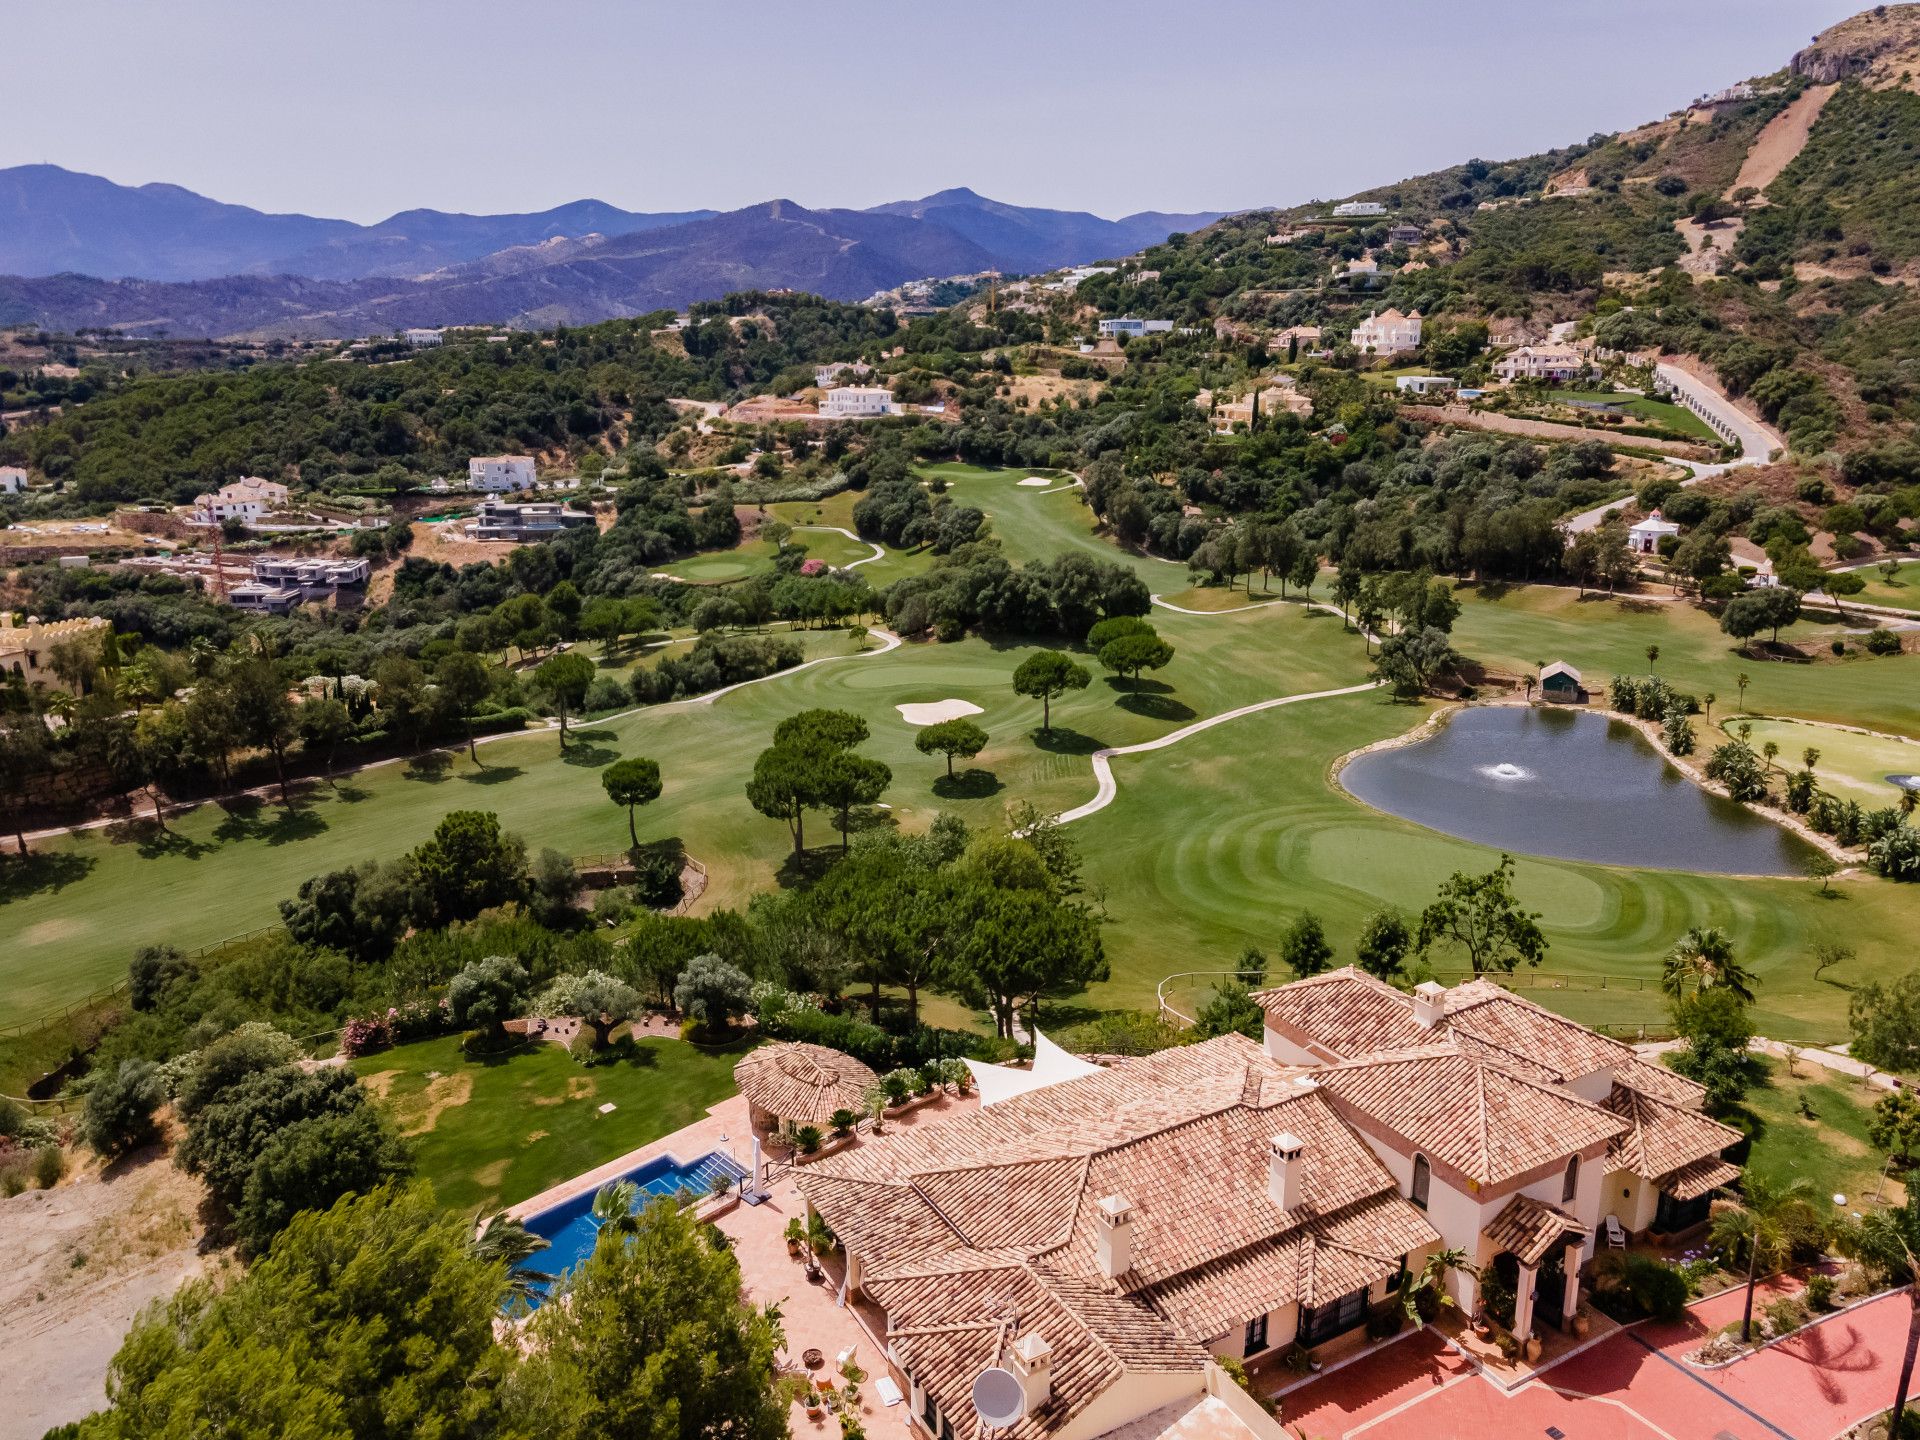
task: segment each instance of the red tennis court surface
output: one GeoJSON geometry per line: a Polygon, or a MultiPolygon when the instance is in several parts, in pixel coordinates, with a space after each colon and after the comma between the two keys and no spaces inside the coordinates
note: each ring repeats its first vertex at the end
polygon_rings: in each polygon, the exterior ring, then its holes
{"type": "Polygon", "coordinates": [[[1700,1302],[1682,1325],[1634,1326],[1562,1361],[1509,1394],[1482,1377],[1427,1329],[1281,1397],[1283,1425],[1318,1440],[1449,1440],[1453,1437],[1544,1437],[1548,1440],[1829,1440],[1865,1418],[1889,1407],[1907,1331],[1910,1301],[1903,1290],[1804,1330],[1791,1339],[1714,1372],[1695,1369],[1679,1360],[1709,1331],[1740,1316],[1740,1293],[1700,1302]]]}

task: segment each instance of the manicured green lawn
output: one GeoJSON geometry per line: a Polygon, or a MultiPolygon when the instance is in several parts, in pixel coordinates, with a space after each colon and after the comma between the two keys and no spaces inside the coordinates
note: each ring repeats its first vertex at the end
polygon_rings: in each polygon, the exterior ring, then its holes
{"type": "Polygon", "coordinates": [[[1610,392],[1560,390],[1551,392],[1551,398],[1558,401],[1602,403],[1610,405],[1649,424],[1712,444],[1719,444],[1719,437],[1701,419],[1683,406],[1649,397],[1631,396],[1610,392]]]}
{"type": "Polygon", "coordinates": [[[1866,582],[1866,588],[1857,598],[1861,602],[1905,610],[1920,610],[1920,561],[1911,561],[1901,565],[1889,582],[1876,567],[1854,571],[1866,582]]]}
{"type": "Polygon", "coordinates": [[[663,564],[659,571],[690,583],[704,585],[717,585],[735,582],[773,571],[773,547],[763,541],[753,541],[727,551],[706,552],[663,564]]]}
{"type": "MultiPolygon", "coordinates": [[[[1113,920],[1105,935],[1114,978],[1088,997],[1098,1005],[1152,1006],[1156,981],[1172,972],[1229,967],[1248,944],[1276,957],[1283,932],[1304,910],[1320,916],[1338,963],[1348,963],[1366,916],[1389,905],[1416,916],[1449,873],[1492,869],[1499,852],[1374,811],[1328,783],[1327,769],[1342,753],[1407,730],[1419,713],[1372,693],[1275,709],[1223,724],[1163,751],[1115,759],[1115,803],[1071,827],[1113,920]]],[[[1835,881],[1826,899],[1806,880],[1725,877],[1521,858],[1515,887],[1524,906],[1540,912],[1551,950],[1544,968],[1518,976],[1532,998],[1591,1024],[1656,1027],[1665,1024],[1666,1006],[1657,986],[1662,957],[1691,925],[1723,926],[1760,982],[1754,1020],[1762,1033],[1793,1041],[1844,1037],[1847,992],[1810,980],[1807,955],[1815,939],[1841,934],[1859,952],[1852,981],[1899,973],[1911,963],[1911,935],[1920,923],[1920,889],[1861,875],[1835,881]]],[[[1439,953],[1437,967],[1464,967],[1458,955],[1439,953]]]]}
{"type": "MultiPolygon", "coordinates": [[[[1886,780],[1886,775],[1920,773],[1920,743],[1863,735],[1831,728],[1770,719],[1753,720],[1751,741],[1757,748],[1770,741],[1780,746],[1777,764],[1794,769],[1801,769],[1803,752],[1810,746],[1822,752],[1816,770],[1822,786],[1844,799],[1855,799],[1871,809],[1899,803],[1902,789],[1886,780]]],[[[1725,724],[1738,728],[1738,715],[1727,717],[1725,724]]]]}
{"type": "Polygon", "coordinates": [[[558,1044],[542,1043],[493,1060],[470,1061],[461,1054],[459,1037],[445,1037],[394,1048],[351,1062],[413,1149],[417,1173],[432,1183],[439,1201],[450,1208],[494,1212],[701,1119],[710,1107],[734,1093],[733,1067],[746,1046],[711,1052],[670,1038],[648,1038],[637,1043],[632,1058],[594,1067],[580,1066],[558,1044]],[[601,1115],[598,1107],[608,1102],[616,1109],[601,1115]]]}
{"type": "MultiPolygon", "coordinates": [[[[276,921],[278,902],[314,873],[411,849],[452,809],[492,809],[535,850],[548,845],[573,855],[603,853],[625,843],[625,814],[605,800],[598,771],[620,755],[650,755],[662,766],[666,793],[639,816],[642,839],[678,836],[709,869],[708,905],[738,905],[779,880],[791,850],[785,828],[753,811],[741,793],[755,757],[781,718],[812,705],[851,709],[866,717],[874,735],[866,750],[894,768],[890,818],[905,827],[922,828],[943,808],[981,825],[1001,824],[1007,805],[1021,799],[1058,811],[1092,796],[1091,750],[1150,739],[1204,715],[1285,693],[1356,682],[1366,674],[1360,643],[1333,618],[1288,606],[1224,617],[1156,616],[1178,653],[1172,664],[1135,689],[1104,678],[1054,704],[1054,736],[1036,744],[1040,705],[1011,693],[1011,671],[1034,647],[970,639],[952,644],[916,643],[876,656],[877,642],[842,631],[794,631],[812,655],[838,658],[743,688],[709,703],[683,703],[580,726],[565,759],[551,730],[510,736],[482,746],[478,768],[462,754],[424,764],[388,764],[309,791],[291,815],[265,802],[214,804],[172,819],[170,836],[154,836],[144,821],[39,844],[47,885],[16,895],[3,909],[10,944],[0,949],[0,1024],[36,1016],[120,978],[136,945],[164,941],[191,948],[276,921]],[[918,753],[896,705],[961,697],[981,706],[992,744],[974,763],[982,776],[955,791],[935,791],[945,766],[918,753]]],[[[838,838],[819,815],[808,817],[809,844],[827,846],[838,838]]]]}
{"type": "MultiPolygon", "coordinates": [[[[1750,711],[1833,721],[1920,738],[1920,667],[1910,657],[1851,655],[1843,661],[1792,664],[1749,657],[1718,629],[1716,617],[1686,602],[1589,593],[1583,600],[1572,587],[1513,586],[1487,591],[1464,587],[1456,592],[1464,607],[1454,632],[1456,647],[1479,659],[1518,672],[1560,658],[1580,669],[1589,687],[1603,687],[1614,673],[1648,674],[1647,646],[1658,645],[1657,672],[1670,683],[1697,696],[1716,693],[1715,720],[1739,709],[1738,675],[1750,676],[1744,703],[1750,711]]],[[[1781,638],[1818,647],[1840,627],[1822,621],[1802,621],[1781,631],[1781,638]]]]}
{"type": "Polygon", "coordinates": [[[1766,1059],[1769,1083],[1749,1091],[1744,1108],[1756,1124],[1746,1172],[1777,1184],[1805,1177],[1823,1206],[1830,1206],[1833,1194],[1845,1194],[1849,1210],[1864,1210],[1878,1192],[1887,1204],[1902,1204],[1905,1192],[1898,1177],[1890,1177],[1880,1189],[1887,1155],[1871,1146],[1867,1128],[1873,1102],[1885,1092],[1865,1089],[1806,1060],[1798,1060],[1790,1078],[1784,1060],[1766,1059]],[[1812,1114],[1801,1113],[1802,1099],[1812,1114]]]}

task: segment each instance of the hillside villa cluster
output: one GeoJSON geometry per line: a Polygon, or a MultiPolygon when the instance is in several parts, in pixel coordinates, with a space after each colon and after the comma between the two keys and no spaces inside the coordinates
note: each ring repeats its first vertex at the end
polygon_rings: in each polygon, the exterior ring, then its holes
{"type": "Polygon", "coordinates": [[[1040,1066],[1003,1086],[983,1067],[979,1110],[795,1169],[794,1183],[846,1249],[845,1295],[883,1313],[888,1359],[917,1424],[939,1440],[993,1428],[1017,1440],[1182,1434],[1181,1421],[1201,1406],[1245,1406],[1217,1361],[1259,1362],[1296,1346],[1319,1357],[1353,1343],[1374,1312],[1401,1303],[1393,1287],[1441,1248],[1459,1248],[1474,1267],[1448,1270],[1444,1285],[1467,1314],[1480,1304],[1480,1275],[1496,1276],[1514,1297],[1515,1337],[1571,1322],[1581,1270],[1603,1234],[1675,1235],[1703,1222],[1712,1193],[1739,1174],[1722,1156],[1741,1136],[1701,1113],[1702,1090],[1622,1045],[1482,980],[1403,992],[1350,968],[1262,992],[1264,1042],[1231,1035],[1104,1068],[1040,1066]]]}

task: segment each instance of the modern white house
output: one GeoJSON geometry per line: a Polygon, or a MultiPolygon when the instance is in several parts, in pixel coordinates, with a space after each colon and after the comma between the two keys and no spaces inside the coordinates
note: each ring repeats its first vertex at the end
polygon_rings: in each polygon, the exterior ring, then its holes
{"type": "Polygon", "coordinates": [[[468,523],[468,533],[476,540],[505,540],[519,542],[546,539],[570,529],[587,527],[595,523],[592,513],[572,510],[561,501],[515,502],[490,499],[481,502],[474,520],[468,523]]]}
{"type": "Polygon", "coordinates": [[[1629,550],[1636,554],[1652,556],[1658,553],[1660,539],[1666,536],[1677,536],[1682,529],[1679,525],[1664,519],[1660,511],[1656,509],[1647,517],[1637,522],[1628,529],[1627,542],[1629,550]]]}
{"type": "Polygon", "coordinates": [[[861,386],[849,385],[831,389],[822,398],[818,413],[825,419],[859,419],[879,417],[899,413],[899,408],[891,391],[884,386],[861,386]]]}
{"type": "Polygon", "coordinates": [[[835,362],[825,365],[817,366],[815,370],[815,384],[817,388],[826,389],[841,384],[841,375],[850,374],[857,378],[862,378],[871,373],[871,367],[863,362],[835,362]]]}
{"type": "Polygon", "coordinates": [[[409,345],[416,348],[435,347],[443,343],[443,333],[440,329],[430,328],[410,328],[402,331],[402,336],[409,345]]]}
{"type": "Polygon", "coordinates": [[[26,469],[15,466],[0,467],[0,494],[21,494],[27,489],[28,479],[26,469]]]}
{"type": "Polygon", "coordinates": [[[200,494],[194,502],[195,519],[204,524],[213,524],[231,520],[252,523],[268,512],[285,506],[290,496],[289,486],[257,477],[245,477],[221,487],[217,492],[200,494]]]}
{"type": "Polygon", "coordinates": [[[1173,322],[1169,320],[1150,320],[1131,317],[1120,317],[1099,320],[1098,332],[1102,337],[1113,338],[1124,336],[1135,338],[1148,334],[1172,332],[1173,322]]]}
{"type": "Polygon", "coordinates": [[[1438,375],[1408,375],[1395,377],[1396,390],[1403,393],[1423,394],[1450,391],[1456,388],[1458,382],[1451,377],[1438,375]]]}
{"type": "Polygon", "coordinates": [[[1397,308],[1371,314],[1352,330],[1350,341],[1354,348],[1364,353],[1386,355],[1416,349],[1421,342],[1422,318],[1418,310],[1402,314],[1397,308]]]}
{"type": "Polygon", "coordinates": [[[1350,201],[1336,205],[1331,213],[1338,218],[1363,218],[1384,216],[1387,208],[1382,202],[1364,201],[1350,201]]]}
{"type": "Polygon", "coordinates": [[[1044,289],[1056,292],[1073,292],[1085,280],[1097,276],[1115,273],[1119,267],[1112,265],[1087,265],[1069,268],[1057,279],[1046,284],[1044,289]]]}
{"type": "Polygon", "coordinates": [[[1101,1068],[1038,1043],[1031,1071],[977,1067],[981,1108],[795,1169],[789,1178],[845,1249],[842,1296],[879,1312],[887,1363],[914,1425],[935,1440],[992,1432],[1008,1440],[1093,1440],[1100,1436],[1272,1435],[1253,1414],[1219,1414],[1221,1360],[1255,1361],[1297,1348],[1320,1360],[1356,1349],[1370,1319],[1399,1303],[1393,1287],[1443,1246],[1463,1249],[1475,1270],[1449,1270],[1443,1283],[1468,1314],[1481,1306],[1480,1275],[1499,1278],[1518,1338],[1572,1323],[1580,1272],[1609,1216],[1632,1232],[1684,1232],[1704,1218],[1709,1196],[1739,1173],[1720,1156],[1740,1135],[1699,1113],[1703,1091],[1631,1050],[1480,979],[1448,990],[1430,981],[1409,995],[1349,967],[1262,993],[1263,1041],[1230,1035],[1101,1068]]]}
{"type": "Polygon", "coordinates": [[[492,492],[509,492],[534,488],[536,481],[534,460],[531,455],[471,456],[469,463],[469,488],[492,492]]]}
{"type": "Polygon", "coordinates": [[[1587,356],[1569,346],[1551,345],[1526,345],[1515,350],[1495,362],[1492,368],[1497,377],[1508,382],[1527,379],[1561,381],[1583,378],[1591,374],[1594,368],[1587,356]]]}

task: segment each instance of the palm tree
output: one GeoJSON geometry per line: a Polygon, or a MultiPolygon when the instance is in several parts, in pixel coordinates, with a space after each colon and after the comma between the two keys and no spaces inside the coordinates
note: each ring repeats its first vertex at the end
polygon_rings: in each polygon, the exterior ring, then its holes
{"type": "Polygon", "coordinates": [[[1744,1177],[1742,1201],[1714,1216],[1710,1237],[1730,1260],[1744,1247],[1747,1252],[1746,1296],[1741,1329],[1742,1343],[1750,1339],[1754,1293],[1763,1263],[1769,1274],[1786,1261],[1797,1239],[1820,1228],[1820,1216],[1812,1198],[1812,1185],[1804,1175],[1783,1184],[1768,1181],[1750,1172],[1744,1177]]]}
{"type": "Polygon", "coordinates": [[[1752,974],[1737,962],[1730,937],[1719,927],[1696,927],[1688,930],[1667,955],[1663,967],[1662,990],[1672,998],[1680,998],[1691,988],[1698,991],[1724,986],[1745,1002],[1753,1001],[1752,974]]]}
{"type": "Polygon", "coordinates": [[[1803,750],[1802,757],[1805,768],[1810,772],[1814,770],[1821,757],[1821,751],[1816,747],[1809,746],[1803,750]]]}
{"type": "Polygon", "coordinates": [[[1739,693],[1739,700],[1742,712],[1745,713],[1745,704],[1744,697],[1750,682],[1750,678],[1746,672],[1740,672],[1736,678],[1736,683],[1739,693]]]}
{"type": "MultiPolygon", "coordinates": [[[[1890,1281],[1915,1281],[1920,1268],[1920,1185],[1909,1186],[1906,1203],[1897,1209],[1869,1212],[1839,1235],[1839,1246],[1854,1259],[1890,1281]]],[[[1909,1286],[1910,1320],[1887,1440],[1897,1440],[1902,1432],[1906,1400],[1911,1391],[1917,1353],[1920,1349],[1920,1282],[1909,1286]]]]}
{"type": "Polygon", "coordinates": [[[1650,668],[1650,672],[1655,670],[1660,654],[1660,648],[1656,643],[1646,647],[1645,653],[1650,668]]]}
{"type": "Polygon", "coordinates": [[[638,1187],[632,1180],[609,1181],[597,1191],[592,1202],[591,1214],[600,1235],[630,1236],[639,1232],[639,1218],[637,1211],[640,1195],[638,1187]]]}
{"type": "Polygon", "coordinates": [[[554,1279],[551,1273],[525,1267],[523,1262],[548,1247],[550,1242],[527,1229],[523,1223],[501,1212],[489,1219],[478,1237],[470,1243],[469,1250],[478,1259],[502,1262],[507,1268],[507,1299],[531,1309],[554,1279]]]}
{"type": "Polygon", "coordinates": [[[1702,696],[1706,723],[1711,726],[1711,713],[1713,705],[1717,703],[1718,697],[1715,692],[1709,691],[1702,696]]]}
{"type": "Polygon", "coordinates": [[[1778,742],[1771,740],[1763,742],[1762,751],[1769,773],[1773,767],[1773,764],[1779,753],[1780,748],[1778,742]]]}
{"type": "Polygon", "coordinates": [[[1409,1323],[1417,1325],[1425,1323],[1419,1307],[1422,1295],[1431,1291],[1438,1306],[1457,1306],[1457,1301],[1443,1288],[1447,1271],[1455,1270],[1478,1279],[1479,1271],[1462,1248],[1450,1248],[1437,1251],[1428,1257],[1418,1272],[1403,1271],[1399,1282],[1400,1296],[1409,1323]]]}

